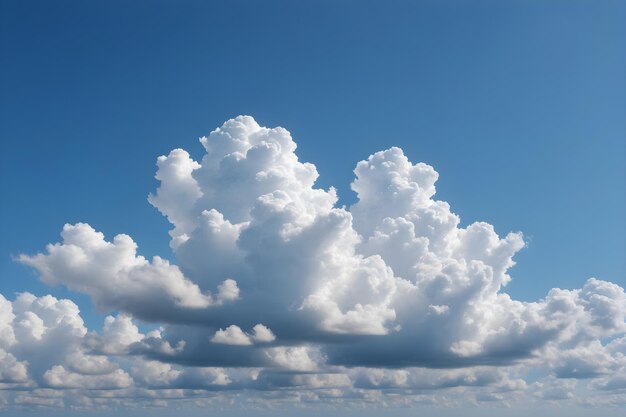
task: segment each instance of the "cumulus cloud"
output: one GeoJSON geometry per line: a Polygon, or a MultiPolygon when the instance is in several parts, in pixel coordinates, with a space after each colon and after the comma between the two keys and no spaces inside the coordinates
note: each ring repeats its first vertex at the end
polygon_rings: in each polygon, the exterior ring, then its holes
{"type": "Polygon", "coordinates": [[[33,256],[20,255],[19,261],[36,269],[43,281],[51,285],[62,284],[69,288],[89,295],[97,307],[103,310],[119,310],[131,313],[138,317],[151,317],[167,314],[169,310],[180,308],[202,308],[234,300],[239,296],[236,282],[228,278],[218,286],[219,291],[216,297],[201,292],[198,286],[185,277],[178,267],[157,256],[153,258],[151,262],[140,256],[136,256],[137,245],[129,236],[121,234],[114,237],[113,242],[106,241],[103,234],[95,230],[87,224],[80,223],[75,225],[66,224],[61,234],[64,242],[48,245],[46,254],[41,253],[33,256]]]}
{"type": "Polygon", "coordinates": [[[112,363],[104,356],[88,354],[84,344],[87,332],[77,306],[71,300],[60,300],[50,296],[37,297],[28,293],[21,293],[12,302],[0,297],[0,301],[4,314],[4,333],[12,335],[0,350],[0,379],[4,382],[12,382],[13,386],[22,388],[36,386],[56,388],[79,387],[127,386],[130,382],[116,364],[112,363]]]}
{"type": "MultiPolygon", "coordinates": [[[[20,255],[17,260],[34,268],[43,282],[87,294],[99,309],[109,313],[100,331],[88,331],[72,301],[21,293],[13,302],[0,296],[0,383],[12,389],[78,390],[87,408],[107,390],[109,398],[198,399],[196,390],[230,392],[257,392],[256,401],[273,392],[272,401],[379,401],[434,402],[446,405],[467,401],[577,401],[572,392],[586,390],[587,397],[616,402],[624,389],[626,295],[619,285],[591,277],[581,289],[554,289],[536,303],[515,300],[505,292],[515,254],[525,246],[520,231],[500,236],[488,222],[476,222],[464,228],[448,203],[435,199],[438,174],[429,164],[411,162],[399,147],[375,153],[357,164],[352,185],[358,200],[350,207],[337,207],[337,192],[314,187],[318,174],[314,164],[299,161],[294,140],[286,129],[261,127],[252,117],[238,116],[199,140],[206,152],[199,162],[180,148],[158,158],[156,178],[160,184],[147,200],[173,224],[169,236],[175,264],[158,257],[144,259],[130,236],[118,235],[110,241],[88,224],[64,225],[61,241],[34,255],[20,255]],[[136,319],[161,324],[160,329],[142,334],[136,319]],[[535,381],[525,380],[531,370],[541,376],[535,381]],[[582,389],[578,380],[589,381],[582,389]]],[[[29,396],[8,390],[7,403],[59,404],[37,391],[29,396]]]]}
{"type": "Polygon", "coordinates": [[[254,343],[265,343],[272,342],[276,337],[269,328],[261,324],[258,324],[253,327],[251,334],[244,333],[238,326],[234,325],[229,326],[225,329],[221,329],[217,330],[211,340],[212,343],[217,343],[231,345],[250,345],[254,343]]]}
{"type": "Polygon", "coordinates": [[[216,331],[214,336],[210,339],[212,343],[217,343],[231,345],[248,345],[252,344],[250,337],[243,332],[239,327],[235,325],[231,325],[224,329],[220,329],[216,331]]]}
{"type": "Polygon", "coordinates": [[[277,338],[270,329],[265,326],[261,324],[258,324],[253,327],[251,337],[252,340],[259,343],[268,343],[273,341],[277,338]]]}
{"type": "Polygon", "coordinates": [[[76,388],[99,389],[124,388],[131,385],[132,381],[129,375],[123,371],[119,369],[103,375],[92,375],[69,371],[59,364],[44,372],[43,380],[46,385],[53,388],[76,388]]]}

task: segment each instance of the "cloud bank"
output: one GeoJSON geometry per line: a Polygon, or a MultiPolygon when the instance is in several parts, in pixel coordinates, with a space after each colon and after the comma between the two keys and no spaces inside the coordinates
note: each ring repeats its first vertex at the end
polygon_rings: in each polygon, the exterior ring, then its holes
{"type": "Polygon", "coordinates": [[[98,309],[109,314],[100,330],[87,330],[73,301],[22,293],[11,301],[0,295],[0,407],[65,407],[85,409],[191,402],[211,406],[234,398],[260,405],[282,403],[392,404],[432,403],[447,405],[488,402],[502,404],[555,401],[592,405],[626,405],[626,297],[623,287],[591,277],[581,289],[553,289],[542,299],[532,303],[514,300],[504,291],[515,254],[525,246],[521,232],[499,236],[491,225],[481,221],[463,228],[447,202],[435,200],[437,173],[430,165],[410,162],[399,147],[378,152],[357,164],[352,188],[359,199],[350,207],[337,207],[336,190],[314,188],[318,174],[314,164],[298,161],[295,143],[286,129],[261,127],[251,116],[238,116],[199,140],[207,153],[196,162],[181,148],[157,159],[159,187],[147,199],[173,224],[168,236],[177,265],[156,256],[150,261],[137,254],[137,244],[126,234],[108,239],[88,224],[64,225],[60,240],[36,255],[19,255],[19,261],[34,268],[43,282],[88,295],[98,309]],[[141,333],[136,320],[159,325],[159,330],[141,333]]]}

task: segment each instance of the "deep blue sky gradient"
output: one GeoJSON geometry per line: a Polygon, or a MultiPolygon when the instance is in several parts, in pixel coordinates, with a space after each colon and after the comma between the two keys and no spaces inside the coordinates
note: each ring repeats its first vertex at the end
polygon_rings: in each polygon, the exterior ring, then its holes
{"type": "Polygon", "coordinates": [[[86,297],[41,285],[31,271],[11,260],[11,255],[41,251],[48,242],[57,242],[63,223],[84,221],[107,234],[128,233],[138,242],[141,255],[170,257],[166,221],[145,199],[158,183],[154,179],[156,157],[180,146],[199,159],[203,151],[197,139],[237,114],[251,114],[264,126],[285,126],[298,142],[301,159],[317,164],[321,187],[337,186],[343,205],[356,199],[349,187],[356,162],[390,146],[400,146],[413,162],[429,162],[440,174],[437,197],[448,201],[465,225],[480,219],[493,224],[501,235],[521,229],[530,245],[519,254],[508,291],[516,298],[535,301],[553,287],[578,288],[590,275],[626,285],[626,183],[626,2],[602,0],[450,1],[211,1],[0,1],[0,192],[0,292],[11,299],[15,291],[47,292],[76,299],[90,324],[101,326],[86,297]]]}

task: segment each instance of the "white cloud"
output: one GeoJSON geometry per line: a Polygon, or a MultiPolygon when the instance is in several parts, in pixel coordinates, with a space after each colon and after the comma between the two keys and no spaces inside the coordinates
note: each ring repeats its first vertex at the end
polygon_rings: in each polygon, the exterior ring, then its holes
{"type": "Polygon", "coordinates": [[[82,374],[66,370],[63,366],[57,365],[44,373],[43,378],[45,384],[52,388],[75,388],[98,389],[103,389],[124,388],[132,385],[132,380],[128,374],[122,370],[118,369],[112,372],[102,375],[98,375],[82,374]]]}
{"type": "Polygon", "coordinates": [[[270,329],[262,324],[259,323],[254,326],[252,330],[251,339],[259,343],[268,343],[273,341],[277,338],[270,329]]]}
{"type": "Polygon", "coordinates": [[[268,360],[270,365],[283,369],[295,371],[309,372],[318,369],[318,363],[320,359],[319,352],[307,346],[298,346],[294,347],[277,347],[264,350],[264,353],[268,360]]]}
{"type": "Polygon", "coordinates": [[[17,360],[15,356],[0,349],[0,382],[4,383],[9,382],[23,382],[28,379],[27,372],[27,363],[17,360]]]}
{"type": "Polygon", "coordinates": [[[230,325],[225,329],[220,329],[215,332],[215,335],[211,338],[211,342],[215,343],[231,345],[239,345],[243,346],[252,344],[250,337],[241,330],[238,326],[234,325],[230,325]]]}
{"type": "Polygon", "coordinates": [[[157,161],[159,169],[155,177],[162,183],[155,195],[150,194],[148,199],[151,204],[158,208],[160,212],[166,216],[170,222],[177,225],[177,230],[171,233],[173,238],[178,237],[180,241],[185,241],[185,232],[190,232],[193,228],[193,223],[187,224],[191,217],[188,211],[195,201],[202,196],[202,192],[191,175],[194,170],[198,169],[200,165],[191,159],[188,153],[181,149],[175,149],[167,156],[160,156],[157,161]]]}
{"type": "Polygon", "coordinates": [[[34,256],[20,255],[19,261],[36,269],[43,281],[51,285],[62,284],[71,289],[88,294],[99,308],[106,311],[117,309],[131,313],[139,317],[153,318],[176,308],[202,308],[233,300],[237,295],[236,283],[232,280],[227,280],[220,285],[220,292],[215,299],[208,293],[202,293],[198,286],[185,277],[178,267],[157,256],[150,262],[141,256],[136,256],[137,245],[129,236],[121,234],[114,237],[113,242],[106,241],[103,234],[86,224],[80,223],[75,225],[64,225],[62,233],[63,243],[51,244],[47,246],[47,254],[38,254],[34,256]]]}
{"type": "Polygon", "coordinates": [[[90,353],[87,347],[87,332],[77,306],[71,300],[60,300],[51,296],[37,297],[29,293],[21,293],[12,303],[3,298],[0,301],[4,313],[3,318],[4,334],[11,334],[10,342],[0,349],[0,381],[13,383],[13,387],[21,390],[38,386],[56,388],[113,388],[130,386],[132,382],[116,363],[105,356],[90,353]]]}
{"type": "Polygon", "coordinates": [[[137,360],[132,367],[131,373],[134,380],[147,386],[167,387],[168,386],[181,375],[181,371],[175,369],[169,364],[157,361],[137,360]]]}
{"type": "MultiPolygon", "coordinates": [[[[505,291],[515,254],[525,246],[521,232],[500,237],[489,223],[477,222],[463,228],[447,202],[435,200],[438,173],[426,163],[413,164],[399,147],[378,152],[357,164],[353,186],[359,200],[349,208],[336,206],[336,192],[313,187],[318,175],[315,165],[297,160],[295,143],[286,129],[261,127],[250,117],[240,115],[200,140],[207,153],[197,163],[181,148],[157,159],[159,187],[148,199],[172,224],[170,245],[176,258],[176,265],[156,256],[150,262],[137,254],[137,246],[128,235],[119,235],[108,241],[88,224],[65,225],[61,243],[48,245],[46,253],[19,256],[20,261],[34,268],[44,282],[87,294],[100,310],[120,312],[106,318],[101,332],[87,332],[74,302],[22,293],[13,303],[0,296],[0,383],[32,387],[81,390],[85,404],[104,400],[89,391],[107,389],[111,398],[189,398],[198,390],[277,392],[272,400],[324,401],[433,402],[443,405],[463,404],[467,401],[576,401],[577,379],[588,379],[587,398],[624,390],[626,294],[619,285],[591,277],[580,290],[553,289],[537,303],[514,300],[505,291]],[[162,328],[143,335],[134,319],[162,324],[162,328]],[[525,381],[530,371],[542,374],[540,381],[525,381]]],[[[8,399],[15,404],[52,402],[42,394],[16,394],[8,399]]]]}
{"type": "Polygon", "coordinates": [[[231,345],[238,345],[242,346],[251,345],[254,343],[268,343],[274,341],[276,338],[272,331],[267,327],[262,324],[256,324],[253,328],[250,334],[243,332],[241,328],[235,325],[231,325],[223,329],[217,330],[211,340],[212,343],[231,345]]]}
{"type": "Polygon", "coordinates": [[[130,345],[141,341],[145,337],[139,331],[137,327],[132,321],[131,317],[124,315],[119,315],[115,317],[109,315],[105,318],[100,340],[98,345],[100,350],[107,354],[121,354],[125,352],[130,345]]]}

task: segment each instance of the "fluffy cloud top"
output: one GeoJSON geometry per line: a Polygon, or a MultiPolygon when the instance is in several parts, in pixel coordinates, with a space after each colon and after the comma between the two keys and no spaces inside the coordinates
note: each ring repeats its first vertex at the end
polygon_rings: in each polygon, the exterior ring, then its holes
{"type": "Polygon", "coordinates": [[[554,289],[537,302],[520,302],[504,293],[515,253],[525,246],[521,232],[500,237],[489,223],[477,222],[463,228],[448,204],[435,198],[438,174],[430,165],[410,162],[399,147],[378,152],[357,164],[353,186],[359,200],[349,208],[336,206],[336,190],[314,188],[318,174],[314,165],[298,161],[296,146],[287,129],[262,127],[251,117],[239,116],[199,140],[207,152],[196,162],[181,148],[157,159],[159,188],[147,198],[173,225],[169,233],[176,266],[156,256],[150,262],[137,254],[137,246],[128,235],[116,235],[111,242],[87,224],[64,225],[61,242],[49,245],[45,253],[19,256],[19,261],[34,268],[44,282],[87,294],[100,310],[118,314],[106,318],[101,332],[87,332],[72,301],[22,294],[11,302],[0,296],[0,378],[7,404],[55,402],[35,393],[26,398],[19,390],[41,388],[78,391],[86,404],[93,404],[103,390],[116,393],[109,398],[152,397],[181,401],[209,391],[276,393],[295,392],[316,402],[328,395],[338,401],[362,401],[401,390],[407,401],[424,401],[424,389],[434,401],[442,401],[461,387],[475,401],[575,401],[572,390],[581,390],[578,380],[587,381],[585,402],[626,403],[624,377],[626,369],[626,295],[620,285],[592,278],[579,290],[554,289]],[[134,319],[162,324],[161,330],[141,334],[134,319]],[[539,381],[524,380],[530,370],[544,375],[539,381]]]}

